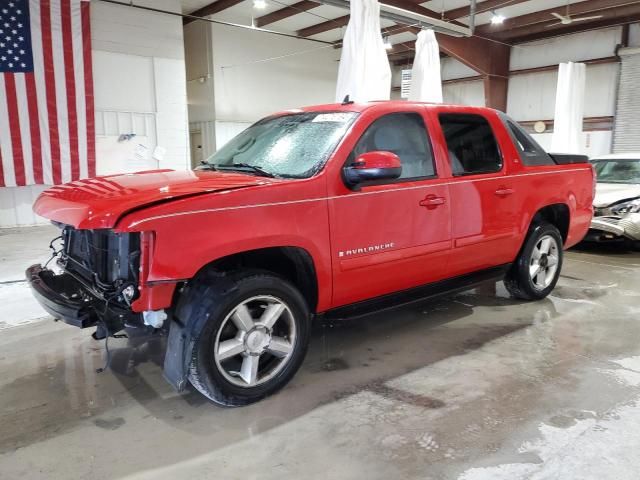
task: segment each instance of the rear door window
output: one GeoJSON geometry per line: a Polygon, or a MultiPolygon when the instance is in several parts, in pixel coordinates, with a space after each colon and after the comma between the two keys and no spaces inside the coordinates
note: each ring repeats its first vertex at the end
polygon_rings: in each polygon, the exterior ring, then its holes
{"type": "Polygon", "coordinates": [[[503,160],[493,131],[489,123],[482,115],[471,114],[444,113],[439,115],[439,119],[446,141],[451,169],[454,176],[458,176],[498,172],[502,170],[503,160]]]}

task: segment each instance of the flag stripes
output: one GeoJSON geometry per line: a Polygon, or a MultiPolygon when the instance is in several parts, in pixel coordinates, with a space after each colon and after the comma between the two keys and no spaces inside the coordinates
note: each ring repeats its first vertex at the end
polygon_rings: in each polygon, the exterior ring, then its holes
{"type": "Polygon", "coordinates": [[[4,34],[0,31],[0,187],[39,184],[59,184],[95,175],[95,136],[90,31],[90,2],[86,0],[11,0],[0,2],[0,20],[12,22],[9,42],[4,40],[4,34]],[[10,55],[15,53],[20,60],[13,61],[10,55]]]}

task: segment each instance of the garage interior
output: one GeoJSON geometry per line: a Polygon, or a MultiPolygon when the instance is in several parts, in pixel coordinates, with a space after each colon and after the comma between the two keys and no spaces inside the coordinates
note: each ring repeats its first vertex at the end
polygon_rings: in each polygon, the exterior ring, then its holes
{"type": "MultiPolygon", "coordinates": [[[[6,147],[25,139],[0,123],[4,181],[0,193],[0,478],[95,479],[217,478],[446,479],[636,479],[640,470],[640,324],[640,251],[626,244],[581,244],[567,251],[558,284],[546,300],[529,302],[511,299],[502,282],[357,318],[314,322],[309,352],[299,372],[283,390],[255,404],[235,409],[217,407],[192,388],[177,394],[162,377],[166,337],[141,335],[109,339],[110,365],[104,373],[105,346],[91,337],[92,329],[74,329],[54,320],[36,302],[24,277],[25,268],[50,258],[49,242],[60,231],[31,210],[36,197],[53,185],[71,180],[74,171],[61,169],[59,182],[38,181],[36,171],[21,173],[8,164],[6,147]]],[[[90,8],[90,85],[81,91],[93,97],[84,132],[95,150],[84,145],[89,173],[100,175],[155,169],[193,169],[254,122],[274,112],[335,101],[343,38],[349,21],[349,1],[316,0],[90,0],[90,8]]],[[[443,104],[491,107],[507,113],[547,150],[552,151],[560,63],[584,63],[584,100],[576,153],[594,157],[640,151],[640,0],[389,0],[379,2],[402,10],[404,23],[382,9],[380,31],[391,71],[390,100],[406,100],[418,32],[432,24],[438,42],[443,104]],[[452,36],[448,29],[473,29],[472,36],[452,36]]],[[[59,7],[65,0],[22,2],[32,10],[59,7]]]]}

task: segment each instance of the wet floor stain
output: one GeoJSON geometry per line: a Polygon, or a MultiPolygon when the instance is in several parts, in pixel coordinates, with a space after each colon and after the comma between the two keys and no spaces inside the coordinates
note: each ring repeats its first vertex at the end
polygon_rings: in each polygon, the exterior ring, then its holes
{"type": "Polygon", "coordinates": [[[125,425],[126,421],[121,417],[115,417],[117,418],[105,419],[99,418],[94,420],[93,423],[98,427],[102,429],[109,430],[116,430],[124,425],[125,425]]]}
{"type": "Polygon", "coordinates": [[[345,370],[350,368],[348,363],[344,359],[340,358],[331,358],[326,360],[322,366],[322,370],[331,372],[332,371],[345,370]]]}
{"type": "Polygon", "coordinates": [[[405,390],[399,389],[380,383],[375,383],[366,387],[366,389],[375,393],[387,399],[394,400],[417,407],[431,409],[438,409],[444,407],[445,403],[441,400],[425,395],[416,394],[405,390]]]}
{"type": "Polygon", "coordinates": [[[565,415],[557,415],[550,418],[547,423],[552,426],[559,428],[568,428],[572,426],[576,423],[576,419],[565,415]]]}

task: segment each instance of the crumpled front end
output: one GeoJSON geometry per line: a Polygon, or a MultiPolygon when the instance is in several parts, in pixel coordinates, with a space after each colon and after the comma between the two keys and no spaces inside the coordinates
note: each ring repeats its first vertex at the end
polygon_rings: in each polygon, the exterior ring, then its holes
{"type": "MultiPolygon", "coordinates": [[[[595,216],[591,222],[590,231],[587,237],[587,241],[595,241],[602,242],[620,240],[630,240],[635,242],[640,241],[640,213],[630,213],[623,215],[607,215],[595,216]]],[[[599,213],[596,209],[596,215],[599,213]]]]}
{"type": "Polygon", "coordinates": [[[61,225],[60,248],[55,251],[57,271],[40,265],[33,265],[27,269],[26,276],[36,298],[43,308],[55,318],[60,319],[69,324],[82,328],[99,326],[98,338],[120,331],[127,323],[141,323],[140,314],[132,311],[131,304],[138,296],[141,249],[140,233],[121,233],[106,229],[100,230],[79,230],[67,225],[61,225]]]}

